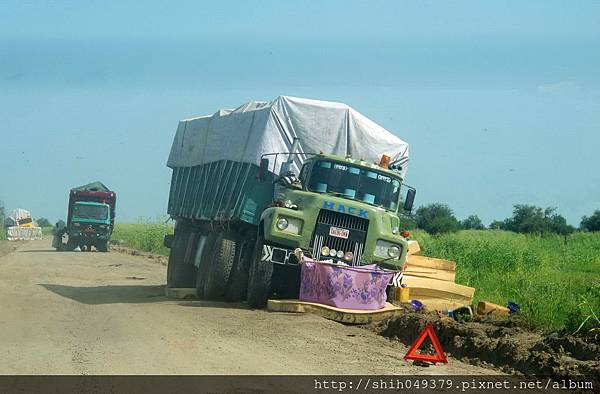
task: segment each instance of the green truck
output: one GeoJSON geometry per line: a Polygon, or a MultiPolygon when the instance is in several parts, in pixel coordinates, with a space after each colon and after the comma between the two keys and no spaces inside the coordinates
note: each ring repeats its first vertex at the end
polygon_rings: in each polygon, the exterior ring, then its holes
{"type": "Polygon", "coordinates": [[[91,251],[94,246],[99,252],[107,252],[109,248],[109,241],[114,227],[116,200],[116,193],[100,182],[94,182],[71,189],[69,195],[67,223],[59,221],[53,229],[53,247],[57,250],[64,250],[71,251],[78,247],[82,250],[91,251]],[[64,236],[68,237],[66,243],[63,242],[64,236]]]}
{"type": "Polygon", "coordinates": [[[165,245],[171,248],[166,283],[170,288],[195,287],[199,296],[208,299],[246,300],[251,307],[263,307],[269,297],[297,297],[300,274],[299,257],[306,256],[352,266],[376,263],[390,269],[402,269],[408,249],[401,214],[411,210],[416,190],[403,184],[408,158],[408,144],[344,104],[282,96],[271,102],[252,102],[233,110],[221,110],[213,115],[180,121],[167,165],[173,169],[167,213],[176,221],[174,234],[165,238],[165,245]]]}

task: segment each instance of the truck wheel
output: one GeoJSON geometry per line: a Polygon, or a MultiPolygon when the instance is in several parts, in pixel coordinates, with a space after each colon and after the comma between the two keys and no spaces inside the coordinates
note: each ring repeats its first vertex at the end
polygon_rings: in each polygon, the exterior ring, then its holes
{"type": "Polygon", "coordinates": [[[252,308],[264,308],[266,305],[269,294],[270,295],[272,276],[273,278],[273,263],[261,261],[263,251],[264,239],[259,235],[254,248],[254,254],[249,272],[247,295],[247,299],[248,305],[252,308]]]}
{"type": "Polygon", "coordinates": [[[107,240],[105,241],[101,241],[101,242],[97,244],[97,250],[101,252],[108,252],[109,248],[109,244],[107,240]]]}
{"type": "Polygon", "coordinates": [[[236,252],[236,238],[230,233],[220,233],[216,241],[214,251],[212,258],[207,261],[208,265],[207,275],[204,286],[204,298],[211,300],[222,300],[225,295],[229,279],[234,263],[236,252]]]}
{"type": "Polygon", "coordinates": [[[64,245],[64,250],[69,251],[73,251],[77,246],[78,241],[74,240],[69,237],[65,246],[64,245]]]}
{"type": "Polygon", "coordinates": [[[228,284],[226,289],[225,298],[227,301],[238,302],[244,300],[247,294],[248,282],[248,273],[249,267],[253,258],[253,252],[254,240],[249,240],[238,245],[228,284]]]}
{"type": "Polygon", "coordinates": [[[170,251],[167,273],[167,286],[173,288],[188,288],[194,286],[195,273],[193,264],[186,264],[185,255],[190,233],[182,232],[183,233],[176,234],[173,241],[173,246],[170,251]]]}
{"type": "Polygon", "coordinates": [[[211,233],[206,236],[206,240],[204,242],[202,250],[197,250],[196,259],[200,259],[197,265],[196,284],[196,294],[198,298],[204,298],[204,294],[207,278],[210,271],[210,267],[214,252],[215,247],[219,233],[211,233]]]}

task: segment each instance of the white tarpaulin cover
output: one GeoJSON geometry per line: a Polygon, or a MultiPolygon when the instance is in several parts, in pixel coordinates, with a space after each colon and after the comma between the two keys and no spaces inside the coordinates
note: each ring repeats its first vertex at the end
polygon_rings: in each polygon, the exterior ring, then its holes
{"type": "Polygon", "coordinates": [[[24,219],[31,218],[31,215],[29,211],[25,210],[25,209],[18,208],[14,210],[6,217],[5,222],[6,227],[11,226],[15,226],[19,223],[18,222],[24,219]]]}
{"type": "MultiPolygon", "coordinates": [[[[379,159],[384,154],[390,156],[392,160],[402,166],[402,178],[406,174],[409,152],[408,144],[393,134],[345,104],[285,96],[281,96],[270,102],[250,102],[241,106],[234,110],[220,110],[213,115],[179,121],[167,165],[172,168],[177,167],[189,167],[224,159],[259,164],[262,155],[266,153],[290,152],[295,136],[299,139],[299,151],[307,153],[323,152],[342,156],[349,155],[372,162],[379,159]]],[[[302,163],[297,161],[297,166],[302,163]]]]}

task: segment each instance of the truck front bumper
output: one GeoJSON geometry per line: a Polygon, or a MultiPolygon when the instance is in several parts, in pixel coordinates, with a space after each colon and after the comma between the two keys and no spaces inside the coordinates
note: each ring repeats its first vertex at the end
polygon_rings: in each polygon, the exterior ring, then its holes
{"type": "Polygon", "coordinates": [[[86,232],[73,232],[68,236],[81,239],[90,240],[108,240],[109,238],[109,234],[94,233],[86,232]]]}
{"type": "MultiPolygon", "coordinates": [[[[264,244],[262,249],[261,262],[270,262],[275,264],[286,265],[298,265],[299,261],[297,257],[294,253],[294,249],[287,248],[287,247],[264,244]]],[[[304,255],[307,253],[303,251],[304,255]]]]}

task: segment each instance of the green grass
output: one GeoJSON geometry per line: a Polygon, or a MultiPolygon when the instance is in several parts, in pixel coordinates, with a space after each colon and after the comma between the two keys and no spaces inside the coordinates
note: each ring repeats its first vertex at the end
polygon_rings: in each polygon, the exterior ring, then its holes
{"type": "MultiPolygon", "coordinates": [[[[412,236],[419,241],[425,255],[452,260],[457,263],[456,282],[476,288],[474,301],[485,300],[504,305],[511,299],[520,304],[523,317],[533,326],[548,330],[565,329],[573,333],[592,311],[598,317],[600,310],[600,233],[576,233],[566,237],[557,235],[526,235],[500,231],[461,231],[457,233],[434,236],[417,230],[412,236]]],[[[588,330],[597,326],[597,319],[589,318],[581,330],[588,330]]]]}
{"type": "Polygon", "coordinates": [[[170,224],[156,223],[151,223],[124,224],[117,223],[111,237],[112,240],[116,240],[129,247],[136,249],[166,256],[169,256],[169,249],[163,246],[163,239],[165,234],[173,234],[174,227],[170,224]]]}

